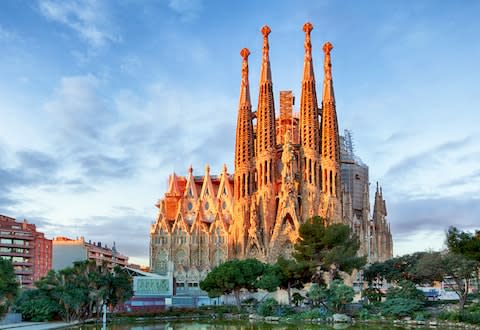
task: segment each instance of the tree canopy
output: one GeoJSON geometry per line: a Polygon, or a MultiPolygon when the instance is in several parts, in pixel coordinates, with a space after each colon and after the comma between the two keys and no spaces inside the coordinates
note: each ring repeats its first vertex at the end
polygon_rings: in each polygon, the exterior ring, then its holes
{"type": "MultiPolygon", "coordinates": [[[[249,259],[241,260],[234,259],[225,262],[214,268],[209,272],[204,280],[200,282],[200,288],[208,293],[209,297],[217,297],[223,294],[233,293],[238,307],[240,307],[240,294],[241,290],[254,291],[258,289],[262,277],[266,272],[267,267],[269,266],[255,259],[249,259]]],[[[262,281],[266,288],[271,288],[276,289],[277,285],[273,284],[265,285],[266,281],[262,281]]]]}
{"type": "Polygon", "coordinates": [[[470,233],[461,231],[453,226],[448,229],[447,233],[446,242],[448,247],[451,252],[465,256],[466,258],[480,262],[480,231],[476,231],[475,234],[470,233]]]}
{"type": "Polygon", "coordinates": [[[357,257],[357,252],[360,246],[358,238],[353,234],[348,226],[343,224],[335,224],[325,227],[323,218],[317,216],[308,220],[300,226],[299,233],[299,241],[295,244],[293,256],[299,262],[303,262],[310,263],[324,271],[330,272],[333,279],[338,276],[338,271],[342,271],[350,273],[355,269],[358,269],[366,263],[366,257],[357,257]]]}
{"type": "Polygon", "coordinates": [[[50,271],[46,276],[35,283],[37,289],[24,292],[17,302],[17,309],[25,318],[37,321],[48,320],[57,315],[67,322],[91,318],[94,314],[99,318],[102,305],[107,304],[114,307],[124,302],[133,294],[132,290],[131,277],[118,266],[112,272],[106,267],[97,265],[91,261],[84,262],[76,262],[73,267],[68,268],[58,271],[50,271]]]}
{"type": "Polygon", "coordinates": [[[14,271],[11,261],[0,258],[0,317],[7,312],[9,304],[16,296],[18,291],[18,285],[14,271]]]}

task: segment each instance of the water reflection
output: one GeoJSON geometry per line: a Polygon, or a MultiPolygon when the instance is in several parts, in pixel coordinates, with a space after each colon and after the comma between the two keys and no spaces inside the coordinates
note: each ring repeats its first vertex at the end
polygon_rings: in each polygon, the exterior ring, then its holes
{"type": "MultiPolygon", "coordinates": [[[[337,329],[360,330],[385,330],[392,329],[401,330],[405,328],[390,325],[383,326],[375,325],[354,325],[336,324],[333,326],[305,324],[301,323],[283,324],[258,323],[251,323],[247,321],[202,321],[180,322],[158,321],[154,323],[152,322],[146,323],[112,324],[107,327],[108,330],[294,330],[298,329],[313,330],[330,330],[337,329]]],[[[90,325],[86,326],[82,326],[69,328],[69,330],[102,330],[101,325],[90,325]]],[[[428,328],[414,328],[419,330],[428,328]]],[[[436,329],[441,330],[441,328],[436,329]]]]}

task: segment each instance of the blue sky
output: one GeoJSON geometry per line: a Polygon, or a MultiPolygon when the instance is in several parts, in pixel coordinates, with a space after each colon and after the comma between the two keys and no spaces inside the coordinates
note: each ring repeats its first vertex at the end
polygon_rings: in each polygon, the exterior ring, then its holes
{"type": "Polygon", "coordinates": [[[117,246],[135,262],[148,263],[149,226],[156,216],[155,201],[164,194],[168,173],[185,174],[191,163],[196,174],[202,174],[207,161],[216,173],[225,162],[232,171],[235,127],[241,66],[240,48],[250,48],[250,78],[253,103],[256,104],[262,36],[259,29],[266,23],[271,27],[270,48],[273,80],[277,104],[279,90],[292,90],[299,96],[303,59],[303,22],[313,22],[312,43],[318,90],[323,79],[321,46],[327,40],[332,42],[333,75],[340,129],[350,129],[353,133],[357,153],[370,167],[371,184],[378,180],[382,184],[393,232],[395,254],[442,248],[446,228],[452,224],[466,230],[478,229],[480,210],[480,131],[479,70],[480,44],[478,40],[480,2],[471,0],[455,3],[448,1],[214,1],[192,0],[138,1],[7,1],[0,4],[0,213],[34,222],[51,237],[58,235],[79,236],[117,246]]]}

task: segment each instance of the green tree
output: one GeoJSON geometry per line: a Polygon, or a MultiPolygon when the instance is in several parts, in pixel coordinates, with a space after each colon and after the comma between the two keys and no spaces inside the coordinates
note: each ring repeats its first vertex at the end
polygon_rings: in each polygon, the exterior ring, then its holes
{"type": "MultiPolygon", "coordinates": [[[[300,226],[299,231],[299,240],[295,246],[294,256],[297,261],[301,263],[309,263],[313,266],[330,273],[332,279],[338,277],[338,272],[342,271],[350,273],[355,269],[360,269],[366,262],[365,257],[358,257],[357,252],[360,246],[358,238],[353,234],[348,226],[343,224],[334,224],[325,228],[323,218],[317,216],[310,219],[300,226]]],[[[321,282],[321,278],[317,278],[317,282],[321,282]]]]}
{"type": "Polygon", "coordinates": [[[463,232],[452,226],[448,230],[446,236],[446,240],[449,251],[453,253],[460,254],[467,258],[475,261],[480,262],[480,231],[478,231],[474,234],[467,232],[463,232]]]}
{"type": "Polygon", "coordinates": [[[479,281],[480,277],[480,232],[478,229],[474,234],[467,232],[463,232],[459,230],[455,227],[449,227],[446,236],[446,241],[448,248],[450,252],[463,255],[466,258],[477,262],[477,292],[480,291],[480,285],[479,281]]]}
{"type": "Polygon", "coordinates": [[[0,318],[7,312],[10,304],[15,298],[18,292],[18,285],[14,271],[11,261],[0,258],[0,318]]]}
{"type": "Polygon", "coordinates": [[[131,279],[121,268],[115,268],[112,273],[106,266],[97,266],[94,261],[76,262],[73,267],[57,271],[51,271],[43,278],[35,283],[37,289],[32,291],[25,299],[20,299],[17,304],[17,309],[26,318],[37,318],[47,319],[57,315],[67,322],[91,318],[95,315],[99,318],[102,305],[109,304],[113,309],[132,295],[131,279]]]}
{"type": "Polygon", "coordinates": [[[428,252],[418,252],[390,259],[383,262],[374,263],[368,266],[364,271],[364,278],[371,284],[378,282],[382,282],[384,279],[391,283],[395,283],[404,280],[408,280],[417,283],[421,282],[423,279],[416,277],[416,266],[418,262],[428,252]]]}
{"type": "Polygon", "coordinates": [[[414,315],[413,313],[422,309],[425,303],[425,297],[422,291],[418,290],[413,282],[406,280],[400,280],[397,285],[388,289],[386,296],[387,299],[381,304],[381,312],[386,316],[401,317],[414,315]]]}
{"type": "Polygon", "coordinates": [[[413,278],[415,282],[424,285],[430,285],[436,281],[442,281],[444,277],[445,272],[442,266],[442,255],[438,252],[429,252],[422,254],[413,267],[413,278]]]}
{"type": "Polygon", "coordinates": [[[451,287],[459,296],[459,302],[460,312],[463,312],[466,300],[470,287],[470,281],[474,276],[478,267],[478,263],[474,260],[468,259],[462,255],[451,253],[449,253],[442,257],[442,264],[441,266],[447,279],[452,283],[451,287]]]}
{"type": "Polygon", "coordinates": [[[327,304],[332,311],[336,313],[342,313],[346,304],[350,303],[353,299],[355,293],[352,287],[345,285],[342,280],[336,279],[331,282],[329,288],[327,292],[328,293],[327,300],[327,304]]]}
{"type": "Polygon", "coordinates": [[[267,266],[263,263],[255,259],[247,259],[243,260],[231,260],[221,264],[210,271],[204,280],[200,282],[200,288],[208,293],[209,297],[217,297],[223,294],[233,293],[235,297],[237,308],[241,308],[240,294],[241,290],[256,291],[259,287],[259,283],[261,283],[261,277],[265,274],[265,270],[267,266]]]}
{"type": "Polygon", "coordinates": [[[292,299],[291,289],[295,288],[298,289],[302,289],[305,283],[309,283],[312,277],[313,271],[311,263],[303,262],[298,262],[292,259],[286,259],[282,257],[279,257],[276,263],[267,268],[264,276],[261,278],[259,287],[270,291],[274,291],[278,287],[287,291],[288,297],[288,304],[291,305],[292,299]]]}
{"type": "Polygon", "coordinates": [[[344,284],[342,280],[338,279],[334,279],[330,284],[330,288],[323,285],[319,285],[316,283],[312,284],[306,296],[311,300],[313,306],[318,306],[322,305],[330,311],[334,313],[339,313],[343,312],[344,306],[348,303],[352,301],[354,296],[354,289],[344,284]]]}

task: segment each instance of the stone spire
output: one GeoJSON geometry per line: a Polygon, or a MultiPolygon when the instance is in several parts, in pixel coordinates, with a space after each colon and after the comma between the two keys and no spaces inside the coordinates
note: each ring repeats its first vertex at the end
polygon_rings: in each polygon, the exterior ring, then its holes
{"type": "MultiPolygon", "coordinates": [[[[300,134],[301,154],[302,184],[303,196],[310,196],[318,196],[320,191],[320,156],[319,152],[320,148],[319,139],[320,139],[319,116],[314,74],[312,56],[312,47],[310,37],[310,33],[313,29],[312,23],[306,23],[303,27],[303,31],[306,33],[304,47],[305,47],[304,68],[301,93],[300,116],[300,134]]],[[[317,197],[313,197],[310,201],[302,201],[304,212],[303,220],[314,215],[318,214],[318,202],[317,197]]]]}
{"type": "Polygon", "coordinates": [[[275,176],[274,169],[274,162],[276,142],[275,115],[274,101],[270,66],[269,55],[269,49],[268,36],[271,30],[268,26],[264,26],[261,31],[264,37],[263,48],[263,56],[261,70],[257,113],[256,144],[256,155],[258,179],[258,187],[268,184],[272,184],[275,176]]]}
{"type": "Polygon", "coordinates": [[[331,67],[332,67],[330,53],[333,48],[333,46],[329,41],[323,45],[323,50],[325,54],[324,63],[324,72],[325,76],[324,77],[323,98],[323,102],[330,102],[334,104],[335,102],[334,92],[333,87],[331,67]]]}
{"type": "Polygon", "coordinates": [[[248,57],[250,53],[247,48],[243,48],[240,53],[242,57],[242,79],[241,84],[236,136],[235,159],[235,199],[237,200],[243,197],[248,196],[252,193],[253,179],[253,165],[254,149],[253,130],[251,106],[249,87],[248,68],[248,57]]]}
{"type": "Polygon", "coordinates": [[[323,182],[322,190],[326,199],[330,200],[331,206],[334,213],[330,215],[335,223],[336,214],[341,207],[341,183],[340,158],[340,141],[334,94],[333,90],[330,53],[333,47],[331,43],[328,42],[323,45],[323,50],[325,54],[324,63],[324,77],[322,107],[321,130],[321,154],[322,160],[323,182]]]}

